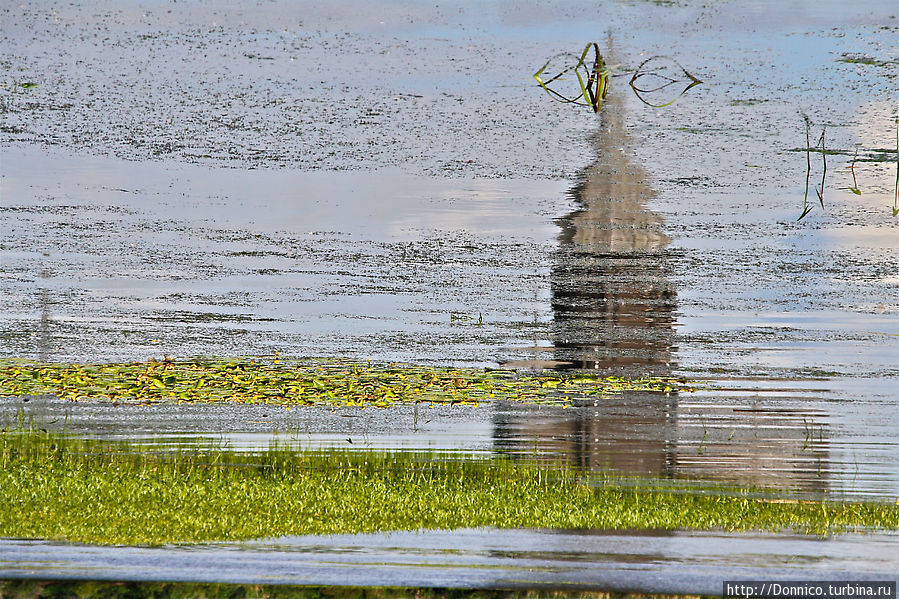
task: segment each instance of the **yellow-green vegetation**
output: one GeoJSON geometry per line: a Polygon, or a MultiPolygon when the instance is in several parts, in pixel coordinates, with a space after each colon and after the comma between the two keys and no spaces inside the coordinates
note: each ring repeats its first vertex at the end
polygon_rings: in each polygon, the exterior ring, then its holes
{"type": "Polygon", "coordinates": [[[579,58],[567,53],[559,54],[549,59],[533,76],[540,87],[555,99],[563,102],[592,107],[597,114],[601,109],[603,100],[606,96],[610,72],[607,67],[596,43],[588,43],[579,58]],[[571,98],[549,86],[558,81],[567,81],[570,72],[574,73],[578,81],[580,93],[571,98]],[[566,61],[560,72],[551,71],[544,75],[550,65],[561,58],[566,61]],[[594,51],[592,68],[587,67],[586,59],[591,49],[594,51]]]}
{"type": "Polygon", "coordinates": [[[588,475],[562,465],[551,466],[501,457],[478,459],[404,452],[338,451],[313,452],[274,447],[264,452],[229,452],[216,447],[164,453],[118,441],[67,438],[58,434],[29,431],[0,433],[0,536],[62,540],[103,544],[154,544],[233,540],[288,535],[345,533],[466,527],[636,529],[789,529],[818,534],[849,530],[899,528],[899,506],[888,504],[785,501],[746,491],[699,492],[658,486],[652,483],[588,475]]]}
{"type": "Polygon", "coordinates": [[[445,368],[408,365],[374,365],[336,359],[323,360],[271,358],[170,360],[104,364],[46,364],[9,360],[0,362],[0,396],[51,394],[70,400],[91,399],[146,402],[160,401],[257,403],[291,405],[329,404],[384,407],[396,402],[473,403],[495,399],[530,401],[567,401],[574,397],[594,396],[626,390],[643,390],[665,392],[691,390],[685,382],[669,378],[632,378],[550,374],[522,374],[512,370],[445,368]]]}
{"type": "Polygon", "coordinates": [[[8,599],[136,599],[144,597],[151,599],[183,599],[187,597],[194,599],[689,599],[681,595],[648,595],[591,591],[546,589],[516,590],[397,587],[301,586],[274,584],[245,584],[123,581],[119,582],[68,580],[43,581],[42,580],[0,580],[0,597],[8,599]]]}

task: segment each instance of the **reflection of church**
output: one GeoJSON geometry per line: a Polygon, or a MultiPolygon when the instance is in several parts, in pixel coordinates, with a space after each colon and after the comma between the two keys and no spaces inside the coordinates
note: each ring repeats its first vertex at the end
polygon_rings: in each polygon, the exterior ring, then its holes
{"type": "MultiPolygon", "coordinates": [[[[601,126],[592,139],[598,159],[584,170],[571,193],[579,208],[556,222],[562,228],[551,274],[553,333],[551,359],[535,360],[517,366],[565,370],[585,369],[604,374],[668,376],[674,369],[676,354],[676,291],[669,277],[669,238],[663,231],[663,219],[646,206],[654,193],[642,168],[631,160],[624,102],[612,89],[601,111],[601,126]]],[[[494,445],[497,450],[520,455],[545,455],[588,470],[610,470],[628,474],[666,478],[678,475],[760,485],[787,480],[826,456],[826,451],[807,452],[801,431],[769,448],[756,438],[770,433],[759,411],[749,420],[737,405],[717,406],[711,433],[705,412],[674,394],[631,393],[573,405],[566,409],[501,402],[494,417],[494,445]],[[778,462],[779,473],[763,465],[778,462]]],[[[823,488],[824,480],[800,485],[811,492],[823,488]]],[[[771,423],[779,427],[781,416],[774,409],[771,423]]]]}
{"type": "Polygon", "coordinates": [[[580,208],[557,221],[562,230],[551,276],[552,306],[554,317],[554,359],[556,368],[600,369],[604,372],[635,374],[667,374],[670,370],[674,341],[673,325],[676,296],[674,288],[667,278],[666,247],[670,240],[662,230],[662,218],[646,208],[646,201],[654,195],[642,169],[629,160],[623,103],[613,95],[607,98],[600,131],[592,137],[598,159],[584,171],[571,192],[580,208]]]}
{"type": "MultiPolygon", "coordinates": [[[[592,138],[598,160],[585,169],[571,193],[579,208],[556,222],[562,228],[551,274],[553,322],[553,358],[527,365],[555,369],[588,369],[606,374],[665,375],[671,372],[674,349],[675,290],[667,277],[666,247],[670,240],[662,230],[662,219],[645,206],[653,194],[643,170],[630,160],[623,102],[611,92],[602,108],[600,129],[592,138]]],[[[653,394],[634,394],[612,411],[607,402],[594,408],[592,400],[568,410],[541,408],[528,415],[511,403],[497,413],[495,439],[498,448],[516,451],[516,444],[536,444],[539,451],[567,456],[573,465],[587,469],[618,470],[652,476],[672,474],[676,437],[676,397],[653,394]]]]}

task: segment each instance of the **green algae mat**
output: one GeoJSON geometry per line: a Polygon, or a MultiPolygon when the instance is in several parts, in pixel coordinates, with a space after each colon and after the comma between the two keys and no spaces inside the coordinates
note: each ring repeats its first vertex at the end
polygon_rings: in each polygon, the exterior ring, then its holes
{"type": "Polygon", "coordinates": [[[604,529],[789,530],[814,534],[899,528],[899,506],[892,503],[801,501],[749,490],[664,488],[654,481],[618,478],[580,471],[565,465],[541,463],[502,456],[483,457],[433,453],[331,450],[315,452],[276,446],[261,452],[224,451],[213,446],[164,452],[120,441],[73,438],[39,431],[10,431],[0,434],[0,536],[105,544],[157,544],[240,540],[287,535],[324,534],[479,527],[513,528],[604,529]]]}
{"type": "Polygon", "coordinates": [[[173,360],[103,364],[45,364],[23,361],[0,361],[0,396],[53,394],[60,398],[76,401],[85,399],[144,402],[172,401],[193,402],[227,402],[290,405],[309,405],[316,404],[385,407],[394,403],[426,402],[456,404],[471,404],[492,400],[509,400],[539,402],[565,402],[569,400],[631,390],[668,392],[693,390],[687,382],[671,378],[634,378],[555,374],[529,374],[503,369],[447,368],[399,364],[379,365],[336,359],[292,359],[271,357],[267,358],[173,360]]]}

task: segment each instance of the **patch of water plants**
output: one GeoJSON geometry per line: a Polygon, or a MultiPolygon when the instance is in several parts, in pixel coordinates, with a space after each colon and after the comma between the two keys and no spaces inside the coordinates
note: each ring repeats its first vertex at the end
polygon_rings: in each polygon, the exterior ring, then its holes
{"type": "Polygon", "coordinates": [[[821,535],[842,530],[899,529],[899,508],[896,504],[794,500],[750,490],[662,486],[658,483],[585,472],[560,463],[550,464],[506,456],[483,457],[400,451],[301,450],[278,445],[261,452],[228,451],[216,446],[165,451],[117,440],[87,439],[36,430],[19,430],[0,433],[0,536],[101,544],[157,544],[240,540],[287,535],[326,534],[473,527],[519,528],[657,529],[790,530],[821,535]]]}
{"type": "MultiPolygon", "coordinates": [[[[805,125],[806,137],[806,147],[790,150],[806,152],[807,166],[805,188],[801,214],[797,219],[797,223],[806,217],[814,206],[808,201],[811,172],[812,172],[811,153],[820,153],[822,161],[822,171],[820,185],[814,187],[820,206],[824,210],[824,192],[827,173],[827,155],[833,155],[850,154],[844,150],[825,148],[825,141],[826,127],[822,127],[820,136],[815,146],[811,146],[810,135],[811,121],[807,115],[802,114],[805,125]]],[[[899,118],[895,118],[896,130],[896,147],[895,151],[887,149],[874,149],[866,150],[865,155],[859,159],[859,147],[856,148],[849,166],[849,170],[852,177],[852,185],[847,187],[854,195],[862,195],[855,171],[855,163],[860,162],[879,162],[884,163],[890,161],[890,154],[893,154],[896,167],[896,178],[894,188],[894,199],[890,208],[893,218],[899,216],[899,118]]]]}
{"type": "MultiPolygon", "coordinates": [[[[565,103],[590,107],[599,114],[607,92],[612,70],[606,63],[596,43],[588,43],[579,56],[569,53],[561,53],[552,57],[534,73],[533,77],[541,88],[553,99],[565,103]],[[588,67],[588,59],[592,49],[592,67],[588,67]],[[575,78],[578,87],[571,85],[575,78]]],[[[631,89],[641,102],[655,108],[662,108],[672,104],[689,90],[702,82],[671,57],[656,55],[644,60],[633,73],[629,82],[631,89]],[[683,84],[683,88],[678,92],[678,84],[683,84]]]]}
{"type": "Polygon", "coordinates": [[[394,403],[420,403],[471,404],[498,399],[537,402],[565,402],[573,399],[632,390],[663,392],[690,391],[693,387],[685,381],[672,378],[634,378],[555,374],[530,374],[500,369],[446,368],[400,364],[378,365],[338,359],[288,359],[276,356],[265,358],[162,360],[105,364],[53,364],[22,361],[0,361],[0,396],[14,396],[51,394],[74,402],[82,399],[143,402],[175,401],[186,402],[232,402],[257,404],[300,405],[325,404],[329,405],[386,407],[394,403]]]}

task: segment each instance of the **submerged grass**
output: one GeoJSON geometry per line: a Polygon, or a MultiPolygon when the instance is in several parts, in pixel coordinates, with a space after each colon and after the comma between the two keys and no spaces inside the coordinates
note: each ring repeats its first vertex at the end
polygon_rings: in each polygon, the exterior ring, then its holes
{"type": "Polygon", "coordinates": [[[163,453],[118,441],[67,438],[59,434],[29,431],[0,433],[0,536],[106,544],[157,544],[239,540],[286,535],[347,533],[468,527],[630,529],[789,529],[816,534],[850,530],[899,528],[899,506],[889,504],[818,502],[770,499],[747,490],[712,493],[689,493],[605,477],[589,477],[575,469],[497,457],[486,459],[454,459],[434,454],[337,450],[314,452],[275,447],[260,453],[222,451],[212,448],[163,453]]]}
{"type": "Polygon", "coordinates": [[[92,399],[145,402],[168,401],[197,402],[229,402],[292,405],[318,404],[385,407],[394,403],[429,402],[433,403],[470,404],[497,399],[527,401],[567,401],[573,398],[636,390],[667,392],[693,390],[686,382],[670,378],[633,378],[551,374],[523,374],[513,370],[446,368],[406,365],[375,365],[342,360],[285,359],[273,358],[170,360],[105,364],[46,364],[22,361],[0,361],[0,396],[36,395],[49,393],[68,400],[92,399]]]}

